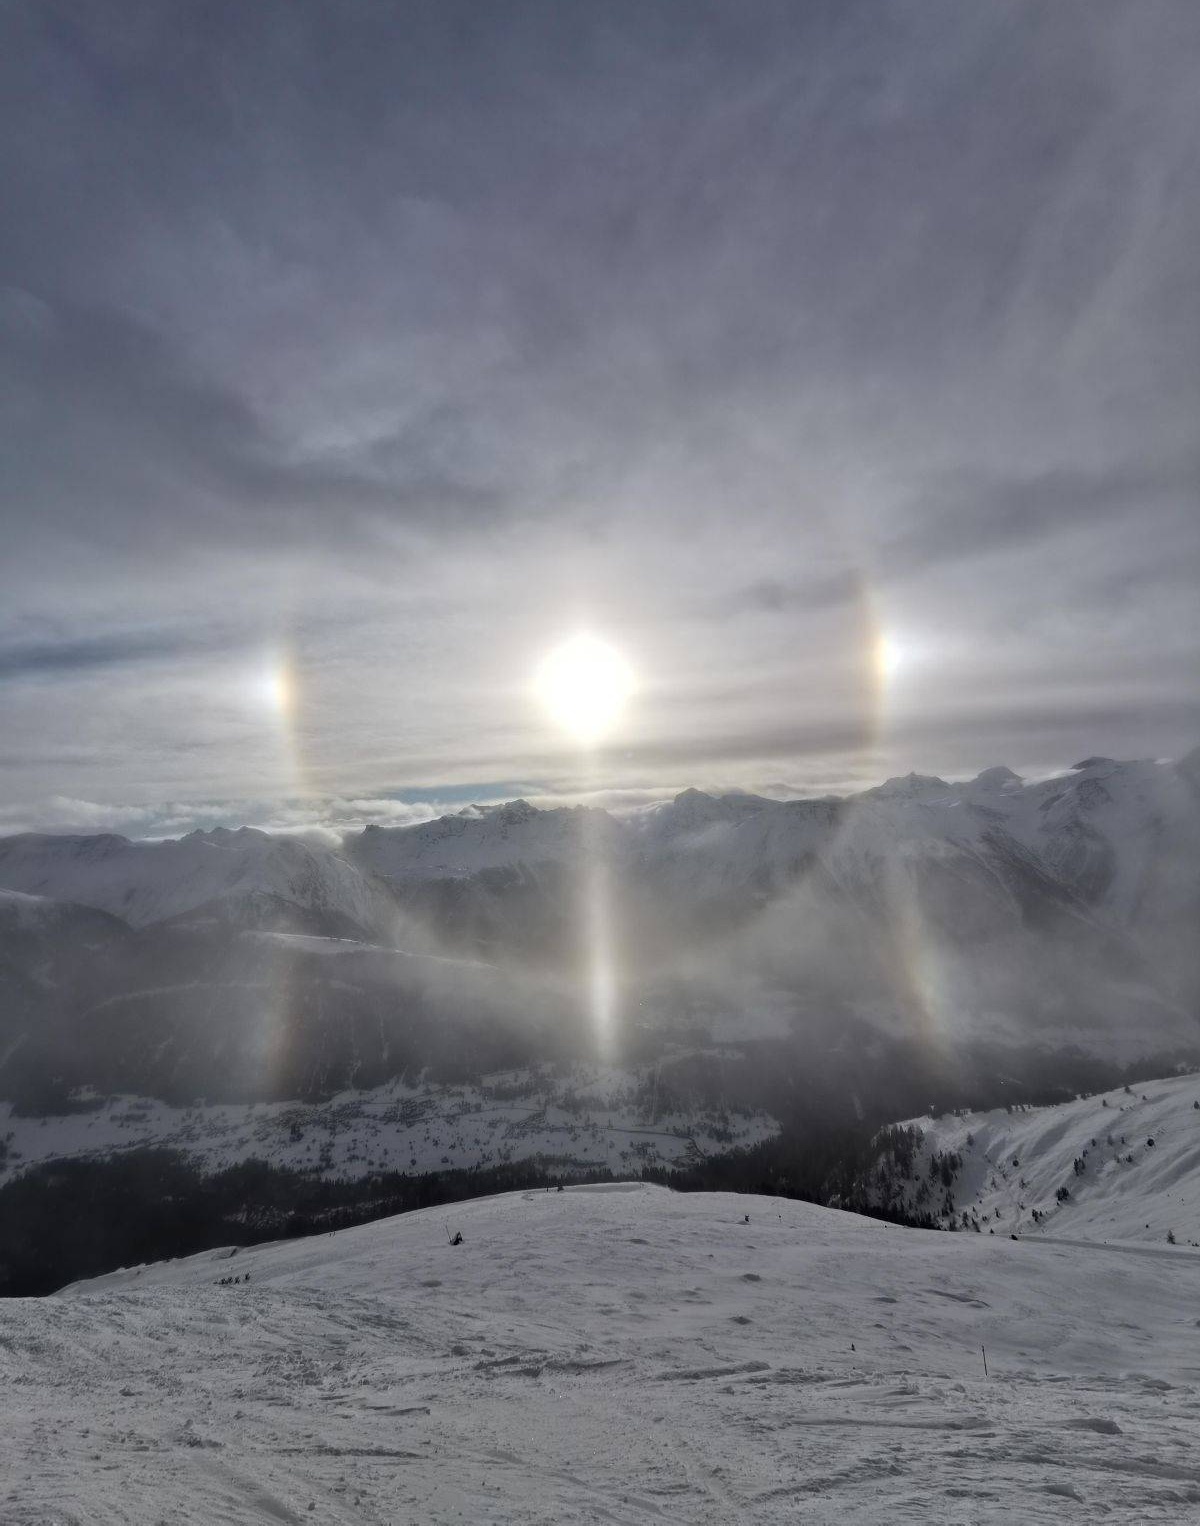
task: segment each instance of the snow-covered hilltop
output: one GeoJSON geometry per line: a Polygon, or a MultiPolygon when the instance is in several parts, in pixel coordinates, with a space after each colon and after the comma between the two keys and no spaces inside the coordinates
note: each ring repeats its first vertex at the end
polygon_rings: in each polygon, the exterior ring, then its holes
{"type": "Polygon", "coordinates": [[[843,1522],[1182,1521],[1200,1506],[1195,1437],[1200,1256],[1181,1248],[1127,1252],[923,1233],[781,1199],[672,1192],[632,1185],[511,1194],[397,1217],[339,1233],[123,1271],[48,1299],[0,1302],[0,1513],[7,1526],[63,1521],[392,1522],[620,1523],[843,1522]]]}
{"type": "Polygon", "coordinates": [[[888,1131],[886,1148],[868,1185],[871,1202],[917,1216],[928,1214],[944,1226],[990,1233],[1110,1242],[1150,1242],[1200,1245],[1200,1073],[1142,1082],[1050,1107],[1022,1107],[914,1120],[888,1131]]]}

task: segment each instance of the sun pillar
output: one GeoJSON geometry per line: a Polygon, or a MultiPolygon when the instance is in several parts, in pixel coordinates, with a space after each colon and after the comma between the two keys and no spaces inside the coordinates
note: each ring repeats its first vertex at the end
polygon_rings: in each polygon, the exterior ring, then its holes
{"type": "MultiPolygon", "coordinates": [[[[541,662],[535,678],[536,695],[547,714],[576,744],[575,774],[579,794],[589,794],[601,785],[596,748],[613,731],[634,688],[633,673],[623,657],[607,643],[589,634],[578,634],[558,647],[541,662]]],[[[607,1060],[615,1045],[618,1010],[618,977],[610,870],[611,843],[606,816],[586,806],[580,819],[579,850],[585,961],[586,1000],[598,1054],[607,1060]]]]}

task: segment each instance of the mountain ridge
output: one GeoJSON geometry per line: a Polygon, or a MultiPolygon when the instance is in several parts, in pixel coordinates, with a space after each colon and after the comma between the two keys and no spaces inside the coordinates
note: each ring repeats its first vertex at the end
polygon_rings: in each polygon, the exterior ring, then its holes
{"type": "Polygon", "coordinates": [[[881,857],[894,848],[911,855],[915,845],[969,845],[997,826],[1041,860],[1055,878],[1090,905],[1115,901],[1131,913],[1151,871],[1146,861],[1167,834],[1183,834],[1185,846],[1200,845],[1200,817],[1191,776],[1200,747],[1176,764],[1089,757],[1062,774],[1029,783],[1002,764],[959,784],[913,772],[849,796],[782,801],[731,792],[715,795],[690,787],[669,800],[619,816],[595,806],[537,806],[523,799],[470,808],[420,824],[395,827],[372,824],[332,847],[298,835],[221,827],[152,842],[110,833],[24,833],[0,839],[0,888],[96,907],[139,927],[241,892],[264,890],[312,910],[335,909],[366,930],[375,927],[380,916],[379,883],[474,876],[488,870],[553,863],[569,865],[599,851],[615,861],[687,858],[693,870],[706,855],[723,860],[726,875],[749,853],[759,872],[795,864],[852,824],[859,842],[840,856],[881,857]],[[1139,860],[1122,875],[1117,857],[1139,860]]]}
{"type": "Polygon", "coordinates": [[[1088,758],[1068,773],[1024,784],[1001,765],[960,784],[914,774],[852,797],[788,801],[694,790],[621,817],[592,806],[542,808],[522,799],[402,828],[372,827],[337,844],[227,827],[156,843],[113,835],[27,834],[0,840],[0,890],[43,899],[0,917],[0,1094],[39,1110],[64,1105],[72,1088],[157,1096],[168,1102],[315,1099],[430,1071],[461,1083],[491,1071],[598,1057],[588,985],[596,895],[605,898],[617,1018],[605,1040],[631,1064],[670,1063],[699,1096],[731,1086],[726,1052],[734,1044],[753,1105],[799,1062],[846,1083],[900,1063],[936,1073],[939,1057],[1036,1048],[1118,1064],[1200,1055],[1200,797],[1184,764],[1088,758]]]}

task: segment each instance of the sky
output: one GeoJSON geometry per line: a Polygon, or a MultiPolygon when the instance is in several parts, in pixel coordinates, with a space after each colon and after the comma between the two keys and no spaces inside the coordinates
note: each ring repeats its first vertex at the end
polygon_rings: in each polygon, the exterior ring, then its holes
{"type": "Polygon", "coordinates": [[[1190,0],[1044,2],[607,0],[601,5],[8,0],[0,26],[0,830],[71,827],[152,835],[238,820],[281,827],[412,821],[471,799],[592,797],[631,805],[688,786],[799,795],[858,789],[908,769],[959,777],[998,763],[1041,774],[1091,755],[1178,756],[1200,742],[1200,300],[1200,8],[1190,0]],[[603,744],[585,754],[537,705],[532,677],[548,651],[580,630],[609,641],[633,669],[637,691],[603,744]]]}

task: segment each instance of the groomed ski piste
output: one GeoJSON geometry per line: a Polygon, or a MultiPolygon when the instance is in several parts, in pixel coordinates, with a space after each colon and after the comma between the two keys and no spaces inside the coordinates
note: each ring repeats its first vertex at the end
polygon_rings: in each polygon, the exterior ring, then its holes
{"type": "Polygon", "coordinates": [[[0,1518],[6,1526],[189,1523],[580,1523],[1180,1521],[1200,1511],[1200,1254],[1180,1246],[1086,1247],[914,1230],[782,1199],[673,1192],[637,1183],[515,1193],[398,1217],[330,1235],[124,1270],[44,1299],[0,1302],[0,1518]]]}

